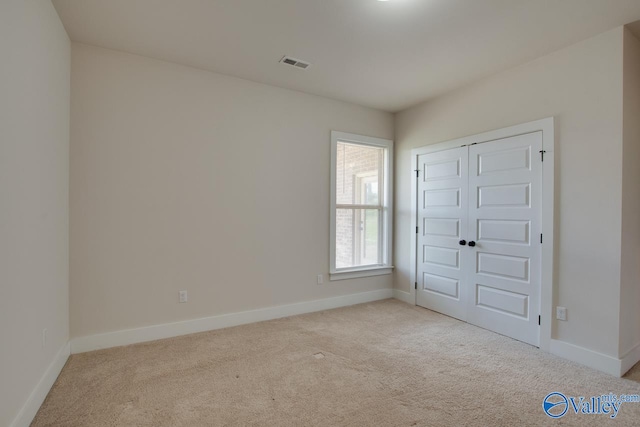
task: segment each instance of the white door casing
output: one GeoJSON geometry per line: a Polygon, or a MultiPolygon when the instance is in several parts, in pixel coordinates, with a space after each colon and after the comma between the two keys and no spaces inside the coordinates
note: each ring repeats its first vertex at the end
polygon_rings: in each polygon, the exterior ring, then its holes
{"type": "Polygon", "coordinates": [[[419,174],[412,187],[416,231],[411,250],[412,278],[415,283],[415,300],[417,304],[537,346],[549,351],[552,327],[553,261],[553,117],[412,150],[413,162],[419,174]],[[454,198],[442,197],[428,200],[430,190],[442,190],[448,188],[460,188],[459,211],[450,206],[454,198]],[[447,177],[444,166],[427,171],[425,165],[442,163],[455,158],[460,159],[458,177],[447,177]],[[449,219],[459,218],[457,239],[454,228],[442,221],[445,217],[449,219]],[[457,245],[458,240],[465,240],[466,246],[457,245]],[[440,235],[434,225],[440,225],[440,235]],[[457,296],[453,290],[457,281],[457,296]],[[538,325],[542,313],[542,326],[538,325]],[[440,206],[433,205],[439,200],[440,206]]]}

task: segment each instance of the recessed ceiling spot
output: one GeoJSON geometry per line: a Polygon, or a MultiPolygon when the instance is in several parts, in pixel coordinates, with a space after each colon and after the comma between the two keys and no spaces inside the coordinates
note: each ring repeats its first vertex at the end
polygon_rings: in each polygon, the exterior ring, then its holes
{"type": "Polygon", "coordinates": [[[282,58],[279,62],[284,64],[293,66],[297,68],[304,69],[308,68],[310,65],[310,63],[285,55],[282,58]]]}

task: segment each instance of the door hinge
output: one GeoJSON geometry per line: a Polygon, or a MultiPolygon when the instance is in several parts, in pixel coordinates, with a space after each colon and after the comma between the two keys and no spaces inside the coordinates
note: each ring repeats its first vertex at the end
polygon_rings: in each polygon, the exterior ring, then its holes
{"type": "Polygon", "coordinates": [[[538,319],[538,324],[540,327],[541,323],[541,317],[539,314],[538,319]]]}
{"type": "Polygon", "coordinates": [[[546,151],[545,150],[541,150],[539,151],[541,155],[541,161],[544,161],[544,153],[546,153],[546,151]]]}
{"type": "Polygon", "coordinates": [[[419,228],[420,227],[416,226],[416,234],[420,233],[419,232],[419,228]]]}
{"type": "Polygon", "coordinates": [[[414,289],[417,290],[417,282],[414,282],[414,289]]]}
{"type": "Polygon", "coordinates": [[[540,237],[540,243],[543,243],[543,235],[541,232],[540,237]]]}
{"type": "Polygon", "coordinates": [[[419,170],[415,170],[416,174],[416,177],[419,177],[419,174],[420,170],[418,169],[419,170]]]}

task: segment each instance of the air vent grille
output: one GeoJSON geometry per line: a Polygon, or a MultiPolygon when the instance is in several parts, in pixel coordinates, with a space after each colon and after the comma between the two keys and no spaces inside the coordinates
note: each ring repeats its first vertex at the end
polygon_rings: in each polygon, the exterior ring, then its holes
{"type": "Polygon", "coordinates": [[[285,55],[279,62],[288,65],[293,66],[297,68],[304,69],[308,68],[310,65],[309,63],[295,58],[291,57],[285,55]]]}

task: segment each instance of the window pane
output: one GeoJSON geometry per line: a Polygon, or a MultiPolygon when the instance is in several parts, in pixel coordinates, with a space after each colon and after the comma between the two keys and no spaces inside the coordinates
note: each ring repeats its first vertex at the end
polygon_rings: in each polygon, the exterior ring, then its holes
{"type": "Polygon", "coordinates": [[[380,211],[376,209],[336,209],[336,269],[380,264],[380,224],[379,217],[380,211]]]}
{"type": "Polygon", "coordinates": [[[380,148],[337,142],[336,169],[336,204],[356,204],[377,205],[381,204],[380,191],[383,181],[383,164],[384,148],[380,148]]]}

